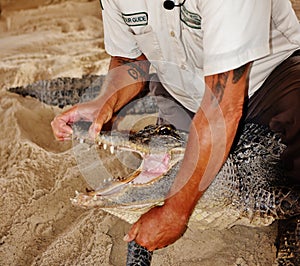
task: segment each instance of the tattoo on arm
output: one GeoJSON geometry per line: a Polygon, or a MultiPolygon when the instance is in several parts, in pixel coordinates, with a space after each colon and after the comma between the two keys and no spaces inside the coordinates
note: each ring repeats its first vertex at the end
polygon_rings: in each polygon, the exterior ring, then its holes
{"type": "MultiPolygon", "coordinates": [[[[227,72],[226,72],[215,75],[213,79],[212,88],[211,87],[213,94],[212,99],[212,103],[215,103],[213,104],[218,105],[222,101],[226,85],[226,84],[228,80],[229,74],[231,71],[227,72]]],[[[240,67],[234,70],[233,69],[233,74],[232,83],[235,84],[240,80],[245,73],[247,69],[247,65],[244,65],[240,67]]]]}
{"type": "Polygon", "coordinates": [[[120,64],[128,66],[128,70],[127,71],[128,73],[133,79],[138,80],[139,78],[144,79],[148,78],[147,77],[147,73],[143,70],[143,65],[146,63],[142,61],[137,61],[134,59],[129,59],[119,58],[118,60],[120,64]]]}
{"type": "Polygon", "coordinates": [[[223,97],[226,84],[228,79],[229,73],[230,72],[224,72],[226,73],[217,74],[213,80],[212,88],[211,88],[213,93],[212,100],[212,102],[216,105],[217,105],[221,102],[223,97]]]}
{"type": "Polygon", "coordinates": [[[244,74],[247,68],[247,65],[244,65],[238,68],[233,71],[233,79],[232,81],[234,84],[238,82],[244,74]]]}

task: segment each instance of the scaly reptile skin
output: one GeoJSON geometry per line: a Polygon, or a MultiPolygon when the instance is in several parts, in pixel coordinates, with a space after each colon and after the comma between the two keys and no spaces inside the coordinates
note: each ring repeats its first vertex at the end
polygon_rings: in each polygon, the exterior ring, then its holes
{"type": "Polygon", "coordinates": [[[134,241],[132,241],[128,243],[128,250],[127,257],[126,266],[150,266],[153,253],[154,252],[150,252],[145,248],[141,246],[134,241]]]}
{"type": "Polygon", "coordinates": [[[277,251],[277,262],[279,266],[296,266],[300,265],[300,215],[293,217],[288,220],[279,220],[278,230],[277,251]]]}
{"type": "MultiPolygon", "coordinates": [[[[46,104],[56,106],[63,108],[69,105],[74,105],[80,102],[90,101],[98,96],[101,90],[105,77],[104,75],[87,75],[80,78],[61,77],[50,80],[41,80],[29,85],[10,88],[8,90],[9,92],[16,93],[25,97],[30,96],[46,104]]],[[[143,101],[137,101],[131,106],[122,112],[127,114],[156,113],[158,108],[154,97],[149,96],[143,99],[143,101]]],[[[142,97],[149,93],[147,85],[145,88],[135,99],[142,97]]]]}

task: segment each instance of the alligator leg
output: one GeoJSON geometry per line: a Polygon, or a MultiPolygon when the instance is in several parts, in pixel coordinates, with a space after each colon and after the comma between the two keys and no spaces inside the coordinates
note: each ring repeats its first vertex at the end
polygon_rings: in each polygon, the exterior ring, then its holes
{"type": "Polygon", "coordinates": [[[277,249],[278,247],[277,256],[277,262],[279,266],[300,266],[300,215],[286,220],[279,220],[278,229],[278,238],[277,249]]]}
{"type": "Polygon", "coordinates": [[[128,249],[126,266],[150,266],[153,252],[148,251],[147,249],[141,246],[134,241],[132,241],[128,243],[128,249]]]}

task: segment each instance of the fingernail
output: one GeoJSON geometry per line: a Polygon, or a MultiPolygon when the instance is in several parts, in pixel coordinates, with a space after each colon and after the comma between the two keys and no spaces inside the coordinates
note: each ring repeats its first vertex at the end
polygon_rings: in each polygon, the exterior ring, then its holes
{"type": "Polygon", "coordinates": [[[123,239],[124,241],[128,242],[129,240],[129,236],[130,235],[126,234],[123,239]]]}

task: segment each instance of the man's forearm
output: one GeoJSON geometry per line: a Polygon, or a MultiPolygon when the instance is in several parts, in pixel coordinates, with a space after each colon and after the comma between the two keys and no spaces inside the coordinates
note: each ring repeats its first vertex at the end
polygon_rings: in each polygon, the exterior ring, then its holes
{"type": "MultiPolygon", "coordinates": [[[[179,211],[179,215],[184,220],[188,219],[192,213],[196,204],[216,175],[224,162],[224,158],[228,157],[229,150],[226,146],[233,141],[233,138],[225,137],[224,129],[218,127],[219,133],[212,132],[216,126],[210,127],[212,121],[209,121],[206,117],[207,113],[203,114],[202,110],[194,120],[195,123],[200,123],[204,126],[200,134],[193,125],[191,128],[190,135],[183,162],[174,184],[172,190],[168,199],[166,199],[165,204],[179,211]]],[[[236,127],[231,127],[231,132],[227,132],[233,135],[236,133],[236,127]]],[[[235,119],[237,125],[241,116],[236,116],[235,119]]]]}
{"type": "Polygon", "coordinates": [[[135,59],[131,59],[120,57],[112,57],[111,60],[108,73],[105,80],[102,93],[98,97],[99,100],[103,101],[103,97],[105,97],[107,102],[112,106],[113,112],[116,112],[137,95],[143,88],[148,80],[149,76],[149,68],[150,64],[144,55],[142,55],[135,59]]]}
{"type": "Polygon", "coordinates": [[[191,214],[198,200],[217,174],[227,157],[236,134],[237,128],[242,114],[244,101],[247,88],[247,79],[250,64],[236,70],[212,76],[206,79],[207,88],[202,102],[201,107],[194,117],[184,159],[180,170],[177,176],[169,197],[164,203],[174,210],[180,210],[178,214],[183,220],[188,218],[191,214]]]}

